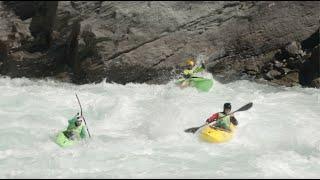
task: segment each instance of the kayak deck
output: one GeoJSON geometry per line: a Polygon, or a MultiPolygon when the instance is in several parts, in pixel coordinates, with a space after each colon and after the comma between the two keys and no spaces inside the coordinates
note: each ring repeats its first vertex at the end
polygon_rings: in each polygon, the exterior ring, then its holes
{"type": "Polygon", "coordinates": [[[177,81],[177,84],[181,84],[185,81],[189,81],[190,84],[188,84],[192,87],[195,87],[197,90],[207,92],[212,88],[213,84],[213,80],[205,78],[199,77],[193,77],[189,79],[186,79],[182,78],[177,81]]]}
{"type": "Polygon", "coordinates": [[[195,87],[199,90],[207,92],[210,90],[213,85],[213,81],[210,79],[203,78],[193,77],[190,82],[191,82],[191,86],[195,87]]]}
{"type": "Polygon", "coordinates": [[[230,132],[216,128],[212,128],[212,127],[208,125],[206,126],[201,130],[200,137],[202,140],[213,143],[221,143],[226,142],[232,139],[236,128],[235,126],[231,124],[230,128],[231,130],[231,132],[230,132]]]}
{"type": "Polygon", "coordinates": [[[71,140],[66,137],[62,131],[60,132],[59,132],[56,138],[56,142],[59,146],[64,147],[68,147],[73,145],[76,144],[77,141],[71,140]]]}

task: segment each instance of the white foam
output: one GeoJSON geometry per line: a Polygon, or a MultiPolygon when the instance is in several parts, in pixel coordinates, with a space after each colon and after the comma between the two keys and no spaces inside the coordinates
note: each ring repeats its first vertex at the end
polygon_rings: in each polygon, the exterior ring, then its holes
{"type": "Polygon", "coordinates": [[[307,178],[319,177],[320,173],[320,103],[320,90],[308,88],[277,88],[245,81],[239,81],[228,84],[222,84],[215,82],[212,90],[207,93],[201,93],[191,88],[182,90],[174,86],[173,82],[163,85],[131,84],[123,85],[103,83],[82,85],[80,86],[48,80],[13,79],[1,77],[0,85],[0,178],[147,178],[253,178],[257,177],[278,178],[290,178],[294,177],[307,178]],[[220,111],[224,102],[231,102],[234,110],[249,102],[253,102],[254,106],[250,110],[235,114],[239,122],[239,127],[233,140],[224,144],[210,144],[200,141],[196,135],[185,133],[184,129],[201,125],[212,113],[220,111]],[[92,139],[70,148],[64,149],[57,146],[53,141],[55,134],[66,127],[68,119],[78,112],[79,108],[74,93],[77,93],[81,101],[92,139]]]}

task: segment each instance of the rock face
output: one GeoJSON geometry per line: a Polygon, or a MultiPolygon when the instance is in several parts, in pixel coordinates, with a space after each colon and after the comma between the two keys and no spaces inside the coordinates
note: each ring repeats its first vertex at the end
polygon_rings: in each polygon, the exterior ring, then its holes
{"type": "Polygon", "coordinates": [[[265,78],[276,83],[290,86],[299,83],[310,87],[312,81],[318,77],[316,68],[312,74],[305,73],[312,67],[317,56],[312,50],[318,43],[314,34],[319,27],[320,2],[280,2],[276,1],[260,2],[228,1],[212,2],[199,2],[195,1],[169,2],[153,1],[149,2],[75,1],[36,1],[24,2],[11,1],[0,4],[0,21],[3,25],[0,30],[0,40],[0,69],[2,74],[18,77],[24,76],[31,77],[41,77],[45,76],[60,77],[79,84],[86,83],[99,82],[106,78],[106,82],[126,83],[130,82],[145,83],[166,83],[182,70],[181,64],[188,58],[205,57],[207,69],[224,82],[238,79],[245,75],[255,78],[265,78]],[[9,43],[8,38],[13,33],[19,34],[21,30],[19,37],[9,43]],[[21,26],[12,31],[13,19],[21,26]],[[17,54],[24,57],[17,60],[17,54]],[[308,57],[314,60],[307,61],[308,57]],[[26,71],[20,70],[22,66],[26,71]],[[37,71],[31,70],[38,67],[37,71]]]}

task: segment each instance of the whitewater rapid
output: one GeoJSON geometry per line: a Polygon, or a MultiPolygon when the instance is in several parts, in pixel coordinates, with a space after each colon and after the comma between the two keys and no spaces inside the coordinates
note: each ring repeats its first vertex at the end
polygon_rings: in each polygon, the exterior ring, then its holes
{"type": "Polygon", "coordinates": [[[82,86],[48,80],[31,80],[23,78],[13,79],[0,76],[0,178],[260,178],[320,178],[320,89],[293,87],[275,87],[258,84],[244,80],[226,84],[221,84],[215,81],[213,88],[209,93],[202,93],[192,88],[182,90],[176,87],[173,81],[165,85],[130,84],[124,85],[104,83],[81,85],[82,86]],[[202,125],[211,114],[222,110],[224,102],[232,102],[233,111],[249,102],[253,102],[253,107],[247,111],[236,113],[239,124],[235,137],[229,142],[222,144],[210,144],[201,141],[196,134],[185,133],[184,129],[202,125]],[[80,111],[75,95],[75,91],[79,96],[92,138],[70,148],[63,149],[54,143],[54,138],[59,131],[66,128],[68,119],[80,111]]]}

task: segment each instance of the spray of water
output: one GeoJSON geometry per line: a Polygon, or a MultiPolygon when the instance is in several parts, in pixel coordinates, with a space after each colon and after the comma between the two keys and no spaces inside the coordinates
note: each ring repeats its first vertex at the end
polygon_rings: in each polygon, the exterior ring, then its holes
{"type": "Polygon", "coordinates": [[[191,88],[181,90],[175,86],[173,82],[163,85],[130,84],[122,85],[105,83],[82,85],[81,86],[47,80],[10,79],[3,76],[0,80],[0,178],[173,178],[253,178],[257,177],[268,178],[315,178],[320,176],[320,123],[319,119],[320,113],[319,90],[306,88],[284,88],[261,85],[246,81],[239,81],[228,84],[222,84],[215,82],[213,89],[207,93],[203,93],[191,88]],[[201,141],[196,134],[185,133],[183,129],[201,125],[213,113],[221,111],[224,102],[231,102],[234,110],[249,102],[254,102],[253,107],[247,111],[236,113],[239,124],[235,137],[230,142],[222,144],[212,144],[201,141]],[[88,124],[92,138],[72,147],[64,149],[54,143],[55,134],[67,127],[67,120],[80,110],[74,94],[76,92],[81,100],[84,115],[88,124]]]}

